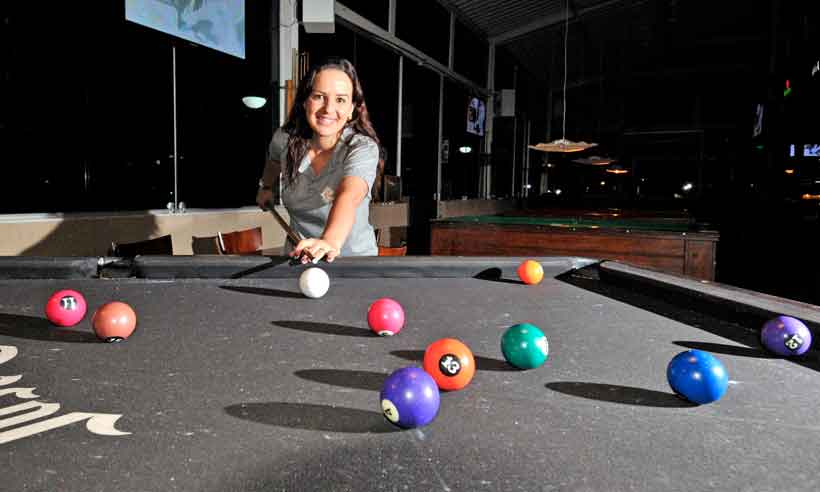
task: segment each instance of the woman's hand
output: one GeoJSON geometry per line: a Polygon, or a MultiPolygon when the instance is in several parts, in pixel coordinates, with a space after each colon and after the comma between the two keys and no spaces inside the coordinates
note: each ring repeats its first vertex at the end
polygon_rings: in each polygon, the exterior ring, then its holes
{"type": "Polygon", "coordinates": [[[308,263],[311,257],[315,263],[324,258],[331,263],[340,253],[340,249],[334,246],[326,240],[313,238],[302,239],[289,254],[292,257],[297,258],[302,257],[302,263],[308,263]]]}
{"type": "Polygon", "coordinates": [[[256,202],[261,209],[266,211],[269,209],[269,205],[273,199],[273,193],[272,189],[260,188],[259,187],[256,198],[256,202]]]}

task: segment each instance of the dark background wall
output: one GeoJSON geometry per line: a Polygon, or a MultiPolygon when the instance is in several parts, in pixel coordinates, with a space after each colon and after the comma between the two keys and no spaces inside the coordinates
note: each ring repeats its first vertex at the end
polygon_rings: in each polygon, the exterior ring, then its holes
{"type": "MultiPolygon", "coordinates": [[[[820,73],[811,73],[820,56],[818,2],[633,0],[570,21],[567,39],[567,92],[563,91],[564,29],[562,22],[498,46],[494,87],[516,90],[517,117],[497,118],[491,157],[494,197],[521,196],[525,186],[530,185],[529,205],[569,205],[684,210],[721,231],[717,280],[818,303],[819,225],[820,159],[798,155],[804,144],[820,144],[820,73]],[[579,156],[529,153],[531,168],[527,182],[523,173],[524,127],[530,125],[533,143],[562,137],[562,110],[566,109],[566,138],[598,142],[599,146],[582,155],[610,155],[629,173],[618,175],[572,162],[579,156]],[[763,106],[762,133],[753,135],[757,105],[763,106]],[[549,193],[539,194],[545,165],[549,164],[549,193]]],[[[247,59],[243,60],[124,21],[124,2],[56,2],[45,8],[34,2],[15,0],[0,3],[0,165],[0,213],[160,209],[173,199],[171,53],[176,48],[179,144],[179,199],[194,208],[251,206],[277,109],[273,103],[255,112],[243,107],[240,98],[251,93],[275,94],[278,82],[272,78],[278,2],[246,2],[247,59]]],[[[401,139],[403,187],[413,206],[415,252],[423,252],[427,232],[423,221],[433,215],[439,131],[450,143],[450,157],[443,167],[442,198],[477,197],[481,140],[464,130],[470,89],[448,80],[440,102],[438,74],[405,58],[401,115],[398,111],[398,55],[353,27],[337,21],[335,35],[300,34],[300,52],[314,62],[328,55],[346,56],[357,64],[376,128],[387,151],[387,173],[396,173],[396,145],[401,139]],[[461,145],[476,149],[469,155],[458,154],[461,145]],[[438,128],[438,105],[443,104],[442,129],[438,128]]],[[[396,35],[441,63],[447,63],[449,11],[434,0],[398,0],[396,35]]],[[[459,19],[456,26],[454,69],[480,86],[486,83],[487,39],[459,19]]],[[[350,0],[342,3],[386,30],[387,2],[350,0]]]]}

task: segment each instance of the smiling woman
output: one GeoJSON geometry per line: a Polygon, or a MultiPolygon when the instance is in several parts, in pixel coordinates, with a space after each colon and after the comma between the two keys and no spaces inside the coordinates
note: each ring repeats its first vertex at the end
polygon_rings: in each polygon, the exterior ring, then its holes
{"type": "Polygon", "coordinates": [[[270,144],[268,159],[257,196],[257,203],[264,209],[269,208],[274,184],[282,178],[282,198],[291,218],[291,226],[303,239],[296,244],[286,244],[288,254],[297,258],[305,253],[316,260],[324,258],[331,262],[338,256],[374,256],[378,254],[374,230],[369,221],[369,204],[384,165],[378,138],[371,124],[362,89],[355,68],[346,59],[332,59],[316,66],[301,80],[287,123],[275,132],[270,144]]]}

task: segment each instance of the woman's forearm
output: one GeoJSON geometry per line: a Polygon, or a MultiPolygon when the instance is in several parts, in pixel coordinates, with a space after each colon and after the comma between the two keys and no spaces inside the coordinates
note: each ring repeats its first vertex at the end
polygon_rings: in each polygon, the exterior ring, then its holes
{"type": "Polygon", "coordinates": [[[359,201],[356,200],[352,193],[343,193],[335,198],[334,203],[330,211],[325,229],[322,235],[322,239],[338,250],[340,250],[351,230],[355,219],[355,211],[359,201]]]}

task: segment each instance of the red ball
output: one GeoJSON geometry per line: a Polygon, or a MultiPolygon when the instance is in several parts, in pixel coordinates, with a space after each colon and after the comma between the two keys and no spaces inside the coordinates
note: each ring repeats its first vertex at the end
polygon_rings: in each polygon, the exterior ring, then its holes
{"type": "Polygon", "coordinates": [[[405,320],[405,316],[402,306],[396,301],[389,298],[381,298],[372,303],[368,310],[368,323],[372,331],[381,336],[389,336],[397,334],[403,327],[405,320]]]}
{"type": "Polygon", "coordinates": [[[445,338],[434,342],[428,346],[425,352],[423,362],[424,370],[432,376],[440,389],[445,390],[460,390],[469,384],[475,374],[475,363],[472,351],[461,341],[451,338],[445,338]]]}
{"type": "Polygon", "coordinates": [[[136,315],[133,309],[128,304],[117,301],[104,304],[96,310],[92,318],[92,326],[97,337],[106,342],[118,342],[126,339],[132,334],[135,329],[137,321],[136,315]]]}
{"type": "Polygon", "coordinates": [[[73,290],[65,289],[54,292],[47,302],[45,310],[46,317],[54,324],[58,326],[65,327],[73,326],[80,322],[86,314],[87,308],[87,304],[82,294],[73,290]]]}

